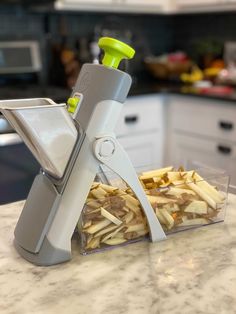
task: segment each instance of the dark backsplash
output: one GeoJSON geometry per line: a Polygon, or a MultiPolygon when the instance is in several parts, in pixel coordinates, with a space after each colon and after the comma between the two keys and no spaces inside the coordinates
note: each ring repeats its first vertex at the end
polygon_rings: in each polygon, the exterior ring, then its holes
{"type": "Polygon", "coordinates": [[[47,76],[50,62],[51,46],[54,42],[61,42],[62,37],[66,37],[67,43],[72,49],[78,49],[78,55],[80,48],[79,44],[82,37],[88,41],[95,40],[101,30],[112,28],[121,33],[121,36],[128,34],[130,43],[134,46],[137,52],[136,58],[132,63],[132,72],[141,72],[143,69],[142,59],[146,55],[152,54],[157,55],[179,49],[185,50],[191,54],[194,47],[193,43],[197,41],[211,38],[223,44],[226,40],[236,40],[236,13],[221,13],[170,15],[114,14],[77,12],[79,13],[47,11],[39,13],[31,11],[27,11],[19,7],[12,9],[0,9],[0,40],[36,39],[40,41],[41,45],[44,64],[45,77],[47,76]]]}

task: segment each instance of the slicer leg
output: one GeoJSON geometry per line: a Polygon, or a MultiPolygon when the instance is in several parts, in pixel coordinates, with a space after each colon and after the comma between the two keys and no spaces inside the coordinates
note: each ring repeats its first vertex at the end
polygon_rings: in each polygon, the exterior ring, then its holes
{"type": "Polygon", "coordinates": [[[138,179],[137,175],[129,158],[127,154],[123,148],[115,138],[111,136],[102,136],[95,141],[94,146],[94,153],[98,160],[108,167],[113,171],[119,175],[130,187],[136,195],[141,204],[146,215],[149,227],[151,240],[153,242],[165,239],[166,236],[152,208],[138,179]]]}

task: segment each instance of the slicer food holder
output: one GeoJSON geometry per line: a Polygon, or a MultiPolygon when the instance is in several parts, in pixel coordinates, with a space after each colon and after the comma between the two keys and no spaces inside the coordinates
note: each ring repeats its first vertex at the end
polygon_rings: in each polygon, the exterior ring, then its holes
{"type": "MultiPolygon", "coordinates": [[[[137,209],[131,209],[125,200],[126,195],[132,195],[137,201],[137,199],[125,182],[110,171],[102,172],[96,177],[96,183],[93,184],[91,191],[95,191],[101,187],[105,187],[117,188],[103,196],[105,197],[97,198],[90,192],[84,207],[76,232],[78,239],[81,254],[85,255],[96,252],[117,247],[144,240],[148,240],[150,236],[147,227],[145,216],[139,203],[138,207],[139,211],[137,216],[137,209]],[[117,217],[118,221],[113,222],[112,219],[106,223],[107,218],[100,212],[106,210],[117,217]],[[132,218],[126,223],[126,219],[131,214],[132,218]],[[95,233],[93,227],[98,228],[95,233]],[[104,226],[101,225],[104,221],[104,226]]],[[[194,184],[200,186],[208,184],[214,188],[222,199],[217,204],[217,208],[213,209],[201,196],[197,195],[190,187],[188,191],[183,190],[183,184],[171,185],[167,187],[152,189],[150,195],[154,196],[151,203],[154,214],[155,212],[163,229],[167,236],[174,233],[217,223],[223,221],[225,216],[229,179],[227,174],[214,169],[206,168],[195,169],[202,179],[188,181],[189,185],[194,184]],[[173,219],[169,224],[163,217],[163,211],[167,212],[173,219]],[[179,195],[175,196],[171,193],[178,191],[179,195]],[[193,207],[194,204],[198,206],[197,209],[193,207]],[[158,195],[156,202],[154,197],[158,195]],[[180,193],[182,188],[183,193],[180,193]]]]}

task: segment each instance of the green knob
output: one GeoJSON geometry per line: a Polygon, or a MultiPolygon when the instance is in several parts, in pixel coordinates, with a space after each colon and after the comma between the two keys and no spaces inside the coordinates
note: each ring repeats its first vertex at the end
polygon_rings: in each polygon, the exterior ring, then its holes
{"type": "Polygon", "coordinates": [[[105,54],[102,61],[102,64],[109,67],[118,68],[119,64],[122,59],[130,59],[134,56],[135,52],[135,50],[128,45],[118,40],[111,38],[107,37],[103,37],[99,39],[98,44],[99,47],[104,50],[105,54]]]}

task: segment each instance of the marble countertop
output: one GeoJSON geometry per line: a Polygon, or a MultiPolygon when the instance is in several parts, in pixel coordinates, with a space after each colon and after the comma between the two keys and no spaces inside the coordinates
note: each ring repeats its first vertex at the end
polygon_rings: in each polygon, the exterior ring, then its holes
{"type": "Polygon", "coordinates": [[[225,222],[172,235],[166,241],[155,243],[141,242],[104,252],[81,257],[76,248],[76,241],[72,242],[73,252],[73,258],[69,263],[48,267],[37,267],[22,259],[15,250],[12,243],[14,228],[24,202],[13,203],[5,206],[0,206],[0,313],[13,314],[69,314],[73,313],[78,314],[183,314],[236,314],[236,196],[230,194],[225,222]]]}

